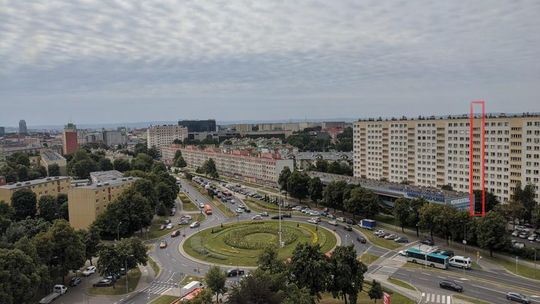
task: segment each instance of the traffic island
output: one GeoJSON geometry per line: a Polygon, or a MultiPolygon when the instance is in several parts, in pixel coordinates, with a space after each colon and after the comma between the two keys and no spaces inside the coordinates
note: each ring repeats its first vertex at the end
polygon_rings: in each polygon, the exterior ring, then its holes
{"type": "MultiPolygon", "coordinates": [[[[266,246],[279,246],[279,222],[275,220],[259,221],[241,222],[221,225],[203,230],[191,236],[182,243],[182,248],[185,253],[196,260],[213,264],[217,264],[228,267],[235,266],[256,266],[258,257],[266,246]]],[[[282,230],[281,239],[283,247],[278,248],[278,257],[285,260],[291,256],[296,246],[301,243],[320,244],[322,252],[329,252],[337,245],[336,235],[331,231],[320,226],[302,222],[285,221],[281,222],[282,230]]]]}

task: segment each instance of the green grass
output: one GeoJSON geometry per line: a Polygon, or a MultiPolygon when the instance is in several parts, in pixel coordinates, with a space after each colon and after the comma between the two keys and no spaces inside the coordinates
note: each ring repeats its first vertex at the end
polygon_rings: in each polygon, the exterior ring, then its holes
{"type": "Polygon", "coordinates": [[[181,282],[180,280],[179,286],[183,286],[186,285],[191,282],[194,281],[204,282],[204,277],[199,276],[195,276],[191,275],[193,276],[186,276],[181,282]]]}
{"type": "Polygon", "coordinates": [[[178,299],[178,297],[167,295],[163,295],[150,302],[152,304],[169,304],[178,299]]]}
{"type": "Polygon", "coordinates": [[[178,195],[178,196],[182,202],[182,210],[187,212],[194,211],[199,211],[199,209],[184,192],[180,192],[178,195]]]}
{"type": "Polygon", "coordinates": [[[216,199],[215,198],[212,202],[226,217],[231,218],[236,217],[236,214],[220,201],[216,199]]]}
{"type": "MultiPolygon", "coordinates": [[[[92,287],[88,289],[88,293],[92,295],[121,295],[126,293],[126,281],[125,276],[118,279],[114,287],[92,287]]],[[[129,287],[128,292],[131,292],[135,290],[141,276],[141,272],[138,268],[134,268],[128,272],[128,285],[129,287]]]]}
{"type": "MultiPolygon", "coordinates": [[[[399,293],[391,291],[383,287],[383,290],[391,295],[391,303],[406,304],[415,304],[416,302],[410,299],[399,293]]],[[[371,282],[367,282],[365,281],[363,285],[363,291],[358,294],[357,304],[370,304],[374,303],[374,300],[371,300],[368,295],[368,292],[371,287],[371,282]]],[[[324,293],[320,302],[320,304],[342,304],[343,300],[338,299],[334,299],[330,293],[324,293]]],[[[378,303],[382,303],[382,298],[376,302],[378,303]]]]}
{"type": "MultiPolygon", "coordinates": [[[[245,221],[238,223],[225,224],[223,228],[217,227],[205,229],[189,237],[184,243],[184,250],[190,255],[198,259],[213,263],[225,265],[234,265],[255,266],[259,255],[266,245],[277,245],[279,240],[278,231],[278,220],[265,220],[263,221],[245,221]]],[[[297,244],[308,242],[320,244],[323,252],[328,252],[335,246],[337,241],[335,235],[329,230],[304,222],[282,222],[283,232],[282,238],[286,244],[283,248],[279,249],[279,258],[284,259],[290,257],[297,244]]]]}
{"type": "Polygon", "coordinates": [[[453,294],[453,298],[466,301],[475,304],[489,304],[489,302],[487,302],[474,298],[458,294],[454,295],[453,294]]]}
{"type": "Polygon", "coordinates": [[[153,270],[155,274],[156,277],[159,273],[160,272],[160,268],[158,264],[150,257],[149,257],[148,261],[153,270]]]}
{"type": "MultiPolygon", "coordinates": [[[[273,204],[263,201],[246,198],[247,199],[243,200],[249,208],[257,212],[264,212],[264,211],[268,212],[272,212],[276,213],[279,212],[279,208],[277,205],[273,204]]],[[[289,212],[289,210],[282,209],[282,212],[289,212]]]]}
{"type": "Polygon", "coordinates": [[[388,281],[393,284],[404,288],[412,290],[417,290],[414,287],[404,281],[390,277],[389,279],[388,277],[388,281]]]}
{"type": "Polygon", "coordinates": [[[353,228],[359,231],[360,231],[365,235],[369,242],[371,242],[373,245],[391,250],[394,250],[400,247],[401,247],[401,245],[391,240],[385,240],[384,238],[380,238],[373,234],[373,232],[369,230],[365,229],[360,230],[360,229],[355,227],[353,228]]]}
{"type": "Polygon", "coordinates": [[[365,253],[361,255],[359,259],[363,263],[367,266],[369,265],[379,258],[379,256],[378,255],[374,255],[369,253],[365,253]]]}
{"type": "Polygon", "coordinates": [[[516,270],[516,265],[515,260],[512,261],[504,259],[498,258],[485,257],[490,261],[496,263],[512,273],[532,279],[540,280],[540,265],[538,265],[536,270],[532,267],[527,266],[518,262],[517,273],[516,270]]]}

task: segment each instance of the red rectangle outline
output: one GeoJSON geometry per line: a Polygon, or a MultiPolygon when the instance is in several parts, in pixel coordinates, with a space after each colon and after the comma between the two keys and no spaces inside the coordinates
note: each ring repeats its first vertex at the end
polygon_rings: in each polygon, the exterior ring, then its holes
{"type": "Polygon", "coordinates": [[[469,170],[469,188],[470,210],[470,216],[485,216],[485,100],[476,100],[470,102],[470,131],[469,135],[470,139],[469,170]],[[482,196],[481,200],[482,208],[480,214],[475,211],[474,191],[473,184],[473,153],[474,139],[473,141],[474,121],[475,117],[474,112],[474,105],[477,104],[481,105],[482,111],[481,122],[482,126],[481,127],[481,186],[482,196]]]}

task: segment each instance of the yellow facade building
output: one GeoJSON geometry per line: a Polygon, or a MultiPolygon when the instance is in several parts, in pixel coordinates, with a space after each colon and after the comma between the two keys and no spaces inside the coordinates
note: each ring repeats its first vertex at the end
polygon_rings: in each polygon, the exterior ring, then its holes
{"type": "Polygon", "coordinates": [[[41,196],[46,195],[50,195],[56,197],[60,193],[67,194],[69,190],[71,178],[67,176],[59,176],[55,177],[50,177],[28,181],[15,183],[6,185],[0,186],[0,201],[4,201],[8,204],[11,204],[11,198],[14,192],[18,190],[24,189],[28,189],[35,193],[38,200],[41,196]]]}

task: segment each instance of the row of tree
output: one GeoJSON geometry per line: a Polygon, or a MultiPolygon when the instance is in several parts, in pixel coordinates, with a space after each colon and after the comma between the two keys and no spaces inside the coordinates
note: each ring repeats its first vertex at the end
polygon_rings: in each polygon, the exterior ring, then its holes
{"type": "Polygon", "coordinates": [[[309,170],[316,171],[326,173],[345,175],[353,176],[353,167],[348,164],[344,162],[338,161],[332,161],[330,162],[326,160],[321,159],[316,161],[315,166],[311,166],[309,170]]]}
{"type": "MultiPolygon", "coordinates": [[[[30,159],[28,154],[18,152],[6,157],[6,162],[0,168],[0,176],[4,176],[7,183],[26,181],[34,179],[42,178],[47,176],[47,168],[40,165],[30,163],[30,159]]],[[[55,168],[58,168],[57,164],[55,168]]],[[[53,172],[55,167],[53,166],[53,172]]],[[[56,176],[55,174],[50,176],[56,176]]]]}
{"type": "Polygon", "coordinates": [[[219,176],[216,165],[213,159],[211,158],[210,158],[204,162],[201,167],[196,168],[196,173],[203,174],[212,178],[218,178],[219,176]]]}
{"type": "Polygon", "coordinates": [[[306,173],[295,170],[292,173],[289,168],[285,167],[280,174],[278,181],[281,190],[286,192],[292,197],[300,201],[308,197],[318,205],[319,201],[322,205],[335,210],[342,210],[350,213],[354,216],[359,215],[366,217],[370,217],[376,215],[380,210],[381,201],[377,194],[358,185],[348,184],[343,181],[339,181],[331,182],[325,186],[318,177],[310,178],[306,173]]]}
{"type": "MultiPolygon", "coordinates": [[[[289,261],[285,262],[278,258],[278,253],[275,247],[266,247],[258,258],[258,268],[228,289],[225,284],[227,275],[218,267],[211,267],[204,279],[208,287],[206,291],[190,302],[189,304],[212,303],[212,293],[218,300],[220,295],[228,293],[226,303],[232,304],[255,303],[262,303],[309,304],[316,303],[324,292],[330,292],[334,298],[342,299],[345,303],[357,304],[357,295],[363,289],[364,277],[367,267],[357,259],[356,251],[353,246],[338,246],[329,257],[321,252],[319,245],[305,244],[297,244],[289,261]]],[[[382,289],[379,283],[374,282],[369,293],[372,299],[382,299],[382,289]]]]}
{"type": "Polygon", "coordinates": [[[321,133],[321,127],[314,128],[307,128],[301,131],[296,132],[286,138],[285,142],[297,148],[302,151],[319,151],[317,152],[335,150],[343,152],[350,152],[353,148],[353,129],[350,127],[345,128],[343,132],[337,135],[337,139],[333,142],[330,136],[325,133],[321,133]],[[319,134],[327,135],[325,136],[320,136],[319,134]]]}

